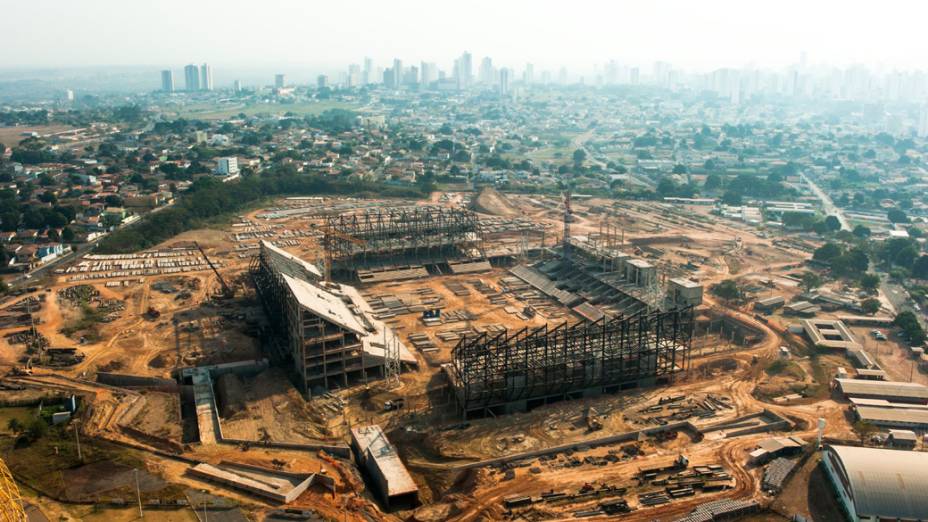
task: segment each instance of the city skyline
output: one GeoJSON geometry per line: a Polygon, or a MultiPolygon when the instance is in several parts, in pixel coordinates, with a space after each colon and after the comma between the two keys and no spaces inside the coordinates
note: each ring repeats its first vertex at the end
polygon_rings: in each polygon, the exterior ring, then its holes
{"type": "MultiPolygon", "coordinates": [[[[454,21],[421,2],[407,2],[400,6],[354,1],[331,7],[279,1],[268,9],[256,11],[239,2],[180,4],[170,0],[123,11],[111,0],[95,0],[54,6],[59,15],[44,21],[58,37],[51,42],[20,23],[4,28],[11,46],[5,61],[7,68],[35,67],[145,65],[162,66],[192,58],[219,66],[294,65],[328,69],[366,54],[383,63],[399,55],[410,63],[438,60],[442,67],[464,48],[476,57],[492,55],[499,64],[510,67],[524,61],[540,67],[581,69],[610,59],[639,64],[665,60],[686,69],[701,72],[724,67],[782,67],[791,64],[801,52],[808,51],[811,63],[827,63],[839,66],[861,63],[873,68],[921,69],[928,46],[919,36],[927,7],[894,2],[875,12],[863,4],[831,1],[811,3],[787,2],[777,9],[764,8],[747,11],[731,0],[692,3],[669,1],[646,6],[623,4],[604,6],[583,1],[566,10],[551,2],[513,2],[498,6],[479,2],[455,13],[454,21]],[[203,24],[248,28],[248,37],[239,45],[231,45],[201,28],[203,24]],[[320,42],[338,41],[336,48],[319,53],[320,42]],[[169,33],[172,45],[151,45],[162,40],[169,33]]],[[[33,19],[48,5],[47,1],[8,6],[8,20],[33,19]]]]}

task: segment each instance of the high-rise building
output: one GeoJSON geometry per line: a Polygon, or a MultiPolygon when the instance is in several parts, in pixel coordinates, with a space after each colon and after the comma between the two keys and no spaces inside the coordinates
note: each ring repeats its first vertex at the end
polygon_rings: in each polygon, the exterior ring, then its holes
{"type": "Polygon", "coordinates": [[[403,80],[403,67],[402,62],[399,58],[393,60],[393,84],[390,86],[394,88],[399,88],[403,80]]]}
{"type": "Polygon", "coordinates": [[[328,85],[328,76],[324,74],[321,74],[317,76],[317,88],[320,89],[326,88],[328,85]]]}
{"type": "Polygon", "coordinates": [[[216,171],[217,174],[225,176],[234,175],[239,173],[238,161],[237,157],[226,157],[218,159],[216,171]]]}
{"type": "Polygon", "coordinates": [[[421,62],[420,67],[420,83],[425,86],[428,86],[438,80],[437,68],[436,64],[428,62],[421,62]]]}
{"type": "Polygon", "coordinates": [[[364,57],[364,62],[362,74],[362,83],[366,85],[367,84],[373,83],[377,80],[374,75],[375,73],[372,59],[368,57],[364,57]]]}
{"type": "Polygon", "coordinates": [[[286,83],[285,78],[285,74],[281,73],[279,73],[275,75],[275,88],[278,89],[285,87],[286,83]]]}
{"type": "Polygon", "coordinates": [[[205,63],[200,66],[200,90],[211,91],[213,90],[213,81],[211,67],[205,63]]]}
{"type": "Polygon", "coordinates": [[[454,74],[460,88],[466,87],[472,84],[473,71],[472,62],[472,55],[468,52],[464,52],[455,62],[454,74]]]}
{"type": "Polygon", "coordinates": [[[917,131],[918,137],[923,138],[928,137],[928,104],[923,104],[920,109],[918,130],[917,131]]]}
{"type": "Polygon", "coordinates": [[[534,67],[532,63],[527,63],[523,75],[523,83],[530,84],[534,83],[534,67]]]}
{"type": "Polygon", "coordinates": [[[349,87],[356,87],[362,83],[362,73],[361,66],[357,64],[350,64],[348,68],[348,72],[346,80],[346,85],[349,87]]]}
{"type": "Polygon", "coordinates": [[[405,85],[414,86],[419,83],[419,69],[415,66],[411,66],[406,68],[404,75],[403,82],[405,85]]]}
{"type": "Polygon", "coordinates": [[[493,65],[491,57],[484,57],[481,63],[481,66],[478,75],[478,81],[483,84],[492,84],[494,81],[495,74],[493,65]]]}
{"type": "Polygon", "coordinates": [[[235,80],[233,84],[233,89],[235,93],[241,93],[242,91],[242,84],[241,80],[235,80]]]}
{"type": "Polygon", "coordinates": [[[558,74],[558,83],[563,84],[567,84],[568,82],[568,72],[566,68],[567,67],[561,67],[558,74]]]}
{"type": "Polygon", "coordinates": [[[200,75],[198,66],[194,64],[190,64],[184,67],[185,79],[185,87],[186,91],[191,92],[200,90],[200,75]]]}
{"type": "Polygon", "coordinates": [[[509,95],[510,91],[510,69],[506,68],[501,68],[499,71],[499,86],[500,96],[505,97],[509,95]]]}
{"type": "Polygon", "coordinates": [[[164,92],[174,92],[175,88],[173,72],[172,70],[163,70],[161,73],[161,90],[164,92]]]}

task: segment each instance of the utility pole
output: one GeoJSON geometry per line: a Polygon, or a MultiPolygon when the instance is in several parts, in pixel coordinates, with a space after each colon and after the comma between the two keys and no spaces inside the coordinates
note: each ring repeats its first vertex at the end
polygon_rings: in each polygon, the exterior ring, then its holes
{"type": "Polygon", "coordinates": [[[136,487],[137,496],[139,511],[140,518],[144,518],[144,516],[141,499],[140,494],[140,490],[138,474],[138,469],[134,467],[134,475],[136,487]]]}

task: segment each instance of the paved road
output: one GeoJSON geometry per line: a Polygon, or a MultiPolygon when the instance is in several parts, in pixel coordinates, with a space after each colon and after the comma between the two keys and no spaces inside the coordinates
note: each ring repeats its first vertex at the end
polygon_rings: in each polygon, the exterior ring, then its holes
{"type": "Polygon", "coordinates": [[[890,280],[885,274],[880,274],[881,278],[881,290],[894,307],[897,314],[903,311],[912,311],[924,329],[928,330],[928,323],[924,309],[920,309],[903,286],[890,280]]]}
{"type": "Polygon", "coordinates": [[[841,226],[841,229],[850,231],[851,229],[850,225],[840,208],[836,207],[831,199],[831,198],[804,173],[800,173],[800,175],[810,187],[813,192],[821,201],[826,215],[832,215],[836,216],[841,226]]]}

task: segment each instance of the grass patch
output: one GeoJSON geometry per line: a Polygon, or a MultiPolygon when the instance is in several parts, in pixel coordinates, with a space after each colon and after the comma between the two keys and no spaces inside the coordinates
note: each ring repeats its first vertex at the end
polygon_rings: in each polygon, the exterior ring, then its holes
{"type": "Polygon", "coordinates": [[[61,332],[68,337],[72,337],[80,332],[84,332],[83,337],[90,342],[96,342],[100,337],[97,325],[103,321],[104,315],[96,308],[85,302],[81,304],[81,309],[80,316],[62,328],[61,332]]]}
{"type": "Polygon", "coordinates": [[[234,118],[241,114],[248,116],[254,116],[264,114],[270,115],[292,113],[299,116],[318,115],[328,110],[334,109],[355,110],[359,108],[360,104],[331,100],[325,100],[317,102],[293,103],[257,103],[246,105],[237,105],[226,107],[218,107],[213,104],[195,104],[178,111],[178,117],[190,119],[220,120],[234,118]]]}
{"type": "Polygon", "coordinates": [[[805,373],[799,365],[791,361],[779,358],[772,361],[765,369],[766,373],[771,376],[781,376],[790,377],[799,380],[803,380],[805,377],[805,373]]]}

